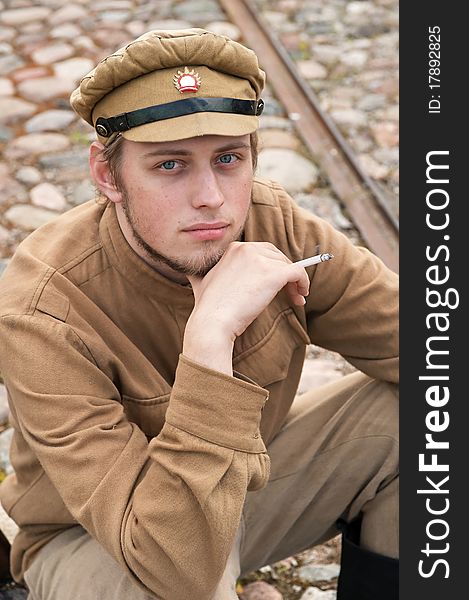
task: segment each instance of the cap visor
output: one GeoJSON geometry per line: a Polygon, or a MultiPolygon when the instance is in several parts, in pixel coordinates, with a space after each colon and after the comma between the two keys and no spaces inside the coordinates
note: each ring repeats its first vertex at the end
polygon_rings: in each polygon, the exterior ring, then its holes
{"type": "Polygon", "coordinates": [[[259,117],[224,113],[214,113],[206,112],[186,115],[171,119],[158,121],[130,129],[122,134],[125,138],[132,141],[147,142],[172,141],[191,138],[206,135],[239,136],[252,133],[259,127],[259,117]]]}

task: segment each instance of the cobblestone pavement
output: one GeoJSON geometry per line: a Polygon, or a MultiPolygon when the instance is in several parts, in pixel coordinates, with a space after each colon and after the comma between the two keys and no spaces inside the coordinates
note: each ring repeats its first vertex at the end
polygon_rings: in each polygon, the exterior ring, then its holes
{"type": "MultiPolygon", "coordinates": [[[[77,118],[70,108],[67,98],[79,81],[100,59],[147,30],[161,28],[204,27],[243,41],[241,32],[228,21],[216,0],[74,0],[70,3],[54,0],[0,0],[0,275],[17,246],[30,232],[69,208],[94,198],[95,192],[88,174],[87,148],[94,135],[93,130],[77,118]]],[[[304,79],[311,84],[323,107],[328,112],[358,155],[365,170],[393,197],[398,194],[398,86],[397,82],[398,0],[254,0],[263,17],[291,55],[304,79]]],[[[335,197],[326,178],[305,150],[283,108],[267,87],[265,113],[261,116],[259,174],[277,180],[284,185],[300,204],[332,222],[355,242],[361,241],[357,232],[335,197]]],[[[242,599],[333,600],[337,571],[332,569],[315,572],[305,567],[321,563],[336,565],[340,548],[337,539],[328,544],[258,572],[245,580],[239,589],[242,599]]],[[[310,346],[299,392],[340,376],[351,369],[336,355],[310,346]]],[[[9,471],[8,450],[11,431],[8,427],[5,388],[0,384],[0,418],[4,431],[0,435],[0,474],[9,471]]],[[[15,526],[0,511],[0,526],[11,539],[15,526]]]]}
{"type": "Polygon", "coordinates": [[[319,98],[321,107],[328,113],[356,154],[364,170],[384,191],[394,212],[398,214],[397,198],[399,193],[398,144],[399,140],[398,117],[398,41],[398,0],[254,0],[264,19],[294,61],[300,74],[319,98]]]}

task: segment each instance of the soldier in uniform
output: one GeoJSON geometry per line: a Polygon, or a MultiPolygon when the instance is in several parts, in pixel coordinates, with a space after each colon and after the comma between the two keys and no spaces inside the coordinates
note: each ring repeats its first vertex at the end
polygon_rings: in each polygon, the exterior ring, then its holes
{"type": "Polygon", "coordinates": [[[90,146],[90,168],[101,198],[76,207],[34,232],[19,247],[0,282],[0,368],[7,387],[14,430],[11,453],[14,471],[0,487],[1,503],[20,529],[12,547],[12,572],[16,580],[26,582],[32,600],[206,600],[236,599],[236,580],[242,575],[343,533],[343,551],[338,596],[341,600],[396,599],[398,554],[397,345],[397,277],[372,253],[354,245],[326,222],[299,207],[277,183],[255,179],[256,139],[264,75],[253,52],[228,38],[199,29],[149,32],[100,62],[81,82],[70,98],[73,109],[96,130],[97,138],[90,146]],[[306,347],[310,342],[339,353],[357,368],[355,373],[296,397],[306,347]],[[332,252],[334,260],[305,268],[294,263],[318,252],[332,252]]]}

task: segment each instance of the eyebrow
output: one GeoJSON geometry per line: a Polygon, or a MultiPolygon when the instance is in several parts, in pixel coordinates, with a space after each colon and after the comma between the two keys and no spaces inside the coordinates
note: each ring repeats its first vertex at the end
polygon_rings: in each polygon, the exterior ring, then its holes
{"type": "MultiPolygon", "coordinates": [[[[144,158],[162,155],[162,156],[169,155],[174,155],[187,156],[197,153],[181,148],[173,148],[170,147],[166,148],[152,150],[143,154],[144,158]]],[[[234,144],[230,143],[214,150],[214,153],[222,152],[231,150],[240,149],[249,149],[252,147],[248,144],[242,143],[238,143],[234,144]]]]}

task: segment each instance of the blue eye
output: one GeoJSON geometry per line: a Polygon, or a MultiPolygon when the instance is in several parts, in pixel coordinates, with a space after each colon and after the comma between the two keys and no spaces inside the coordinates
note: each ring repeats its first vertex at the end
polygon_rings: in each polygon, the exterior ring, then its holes
{"type": "Polygon", "coordinates": [[[237,157],[233,154],[226,154],[221,156],[220,155],[219,161],[224,164],[229,164],[233,162],[236,158],[237,157]]]}
{"type": "Polygon", "coordinates": [[[175,160],[168,160],[161,164],[160,167],[164,170],[173,170],[177,164],[175,160]]]}

